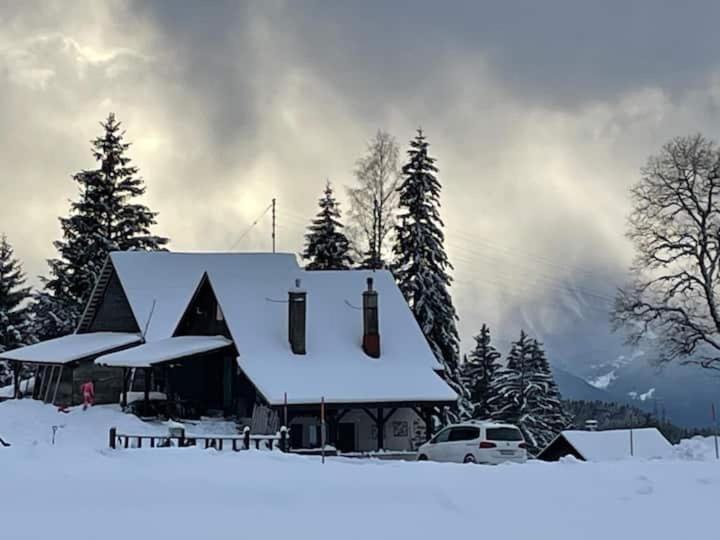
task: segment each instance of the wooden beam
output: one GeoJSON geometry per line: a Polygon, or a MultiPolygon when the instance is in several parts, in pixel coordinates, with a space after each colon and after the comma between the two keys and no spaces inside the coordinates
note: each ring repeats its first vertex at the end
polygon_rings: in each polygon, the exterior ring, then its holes
{"type": "Polygon", "coordinates": [[[377,410],[377,417],[376,421],[377,429],[377,451],[384,450],[384,435],[385,419],[383,416],[383,408],[379,407],[377,410]]]}
{"type": "Polygon", "coordinates": [[[365,407],[362,407],[361,410],[362,410],[370,417],[373,422],[377,423],[378,421],[378,417],[374,414],[371,411],[371,410],[365,407]]]}
{"type": "Polygon", "coordinates": [[[128,380],[130,371],[125,366],[122,370],[122,387],[121,402],[121,406],[123,410],[127,408],[128,380]]]}
{"type": "Polygon", "coordinates": [[[21,368],[21,363],[12,361],[13,383],[13,398],[18,399],[20,395],[20,387],[19,376],[21,368]]]}
{"type": "Polygon", "coordinates": [[[144,415],[149,417],[149,404],[150,384],[150,380],[151,372],[152,368],[143,368],[144,370],[144,415]]]}

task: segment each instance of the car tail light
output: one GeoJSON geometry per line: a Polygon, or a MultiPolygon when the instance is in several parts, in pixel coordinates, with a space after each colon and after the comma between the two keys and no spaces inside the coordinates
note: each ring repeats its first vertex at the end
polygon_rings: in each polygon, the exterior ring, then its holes
{"type": "Polygon", "coordinates": [[[527,443],[523,442],[519,444],[519,448],[523,449],[527,449],[528,447],[527,443]]]}
{"type": "Polygon", "coordinates": [[[479,445],[479,448],[483,449],[496,448],[496,444],[492,442],[485,441],[481,441],[479,445]]]}

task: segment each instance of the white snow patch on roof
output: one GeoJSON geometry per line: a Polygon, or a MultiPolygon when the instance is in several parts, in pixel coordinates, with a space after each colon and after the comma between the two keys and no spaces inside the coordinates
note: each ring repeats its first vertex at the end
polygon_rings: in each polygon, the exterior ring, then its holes
{"type": "Polygon", "coordinates": [[[96,364],[108,366],[123,367],[149,367],[154,364],[215,350],[231,345],[232,341],[221,336],[180,336],[156,341],[121,351],[101,356],[95,360],[96,364]]]}
{"type": "Polygon", "coordinates": [[[625,429],[598,431],[564,431],[560,434],[588,461],[605,461],[627,459],[632,457],[637,458],[648,459],[667,458],[672,456],[673,448],[669,441],[655,428],[641,428],[637,429],[625,429]],[[631,431],[632,433],[632,456],[631,455],[631,431]]]}
{"type": "Polygon", "coordinates": [[[138,323],[143,328],[156,301],[145,338],[148,343],[171,337],[202,277],[206,273],[218,300],[239,355],[238,363],[264,396],[273,404],[282,404],[285,392],[290,403],[318,403],[323,396],[328,402],[429,401],[453,401],[457,396],[433,370],[440,367],[390,273],[386,271],[325,271],[307,272],[301,269],[293,254],[198,254],[159,252],[124,252],[112,254],[112,260],[138,323]],[[293,355],[288,344],[287,293],[298,277],[302,280],[301,286],[307,293],[307,355],[293,355]],[[362,351],[362,296],[368,277],[373,277],[379,296],[381,357],[373,360],[362,351]]]}
{"type": "Polygon", "coordinates": [[[136,334],[108,332],[95,332],[97,333],[75,334],[69,335],[13,350],[0,354],[0,359],[17,360],[16,361],[56,364],[63,364],[141,342],[142,338],[136,334]]]}

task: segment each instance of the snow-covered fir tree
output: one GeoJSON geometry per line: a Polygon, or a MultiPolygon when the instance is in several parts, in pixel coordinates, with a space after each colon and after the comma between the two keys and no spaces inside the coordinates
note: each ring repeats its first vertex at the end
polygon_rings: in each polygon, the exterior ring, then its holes
{"type": "Polygon", "coordinates": [[[515,424],[522,430],[526,441],[533,451],[540,450],[567,425],[568,419],[563,410],[559,392],[546,357],[541,345],[522,331],[520,338],[512,344],[506,365],[498,370],[491,384],[493,394],[488,403],[492,411],[492,419],[515,424]]]}
{"type": "MultiPolygon", "coordinates": [[[[0,235],[0,352],[11,350],[30,343],[31,339],[27,307],[31,288],[25,286],[25,276],[19,261],[14,257],[14,252],[5,235],[0,235]]],[[[7,362],[0,360],[0,386],[4,386],[10,383],[12,378],[7,362]]]]}
{"type": "Polygon", "coordinates": [[[532,340],[531,347],[531,361],[532,365],[530,378],[527,387],[525,400],[526,410],[521,420],[527,432],[532,434],[534,446],[538,449],[542,449],[561,431],[566,428],[570,421],[570,416],[565,412],[560,392],[553,376],[550,365],[542,346],[537,340],[532,340]]]}
{"type": "Polygon", "coordinates": [[[467,404],[461,407],[461,414],[466,417],[480,419],[490,418],[492,410],[489,405],[495,388],[492,383],[496,373],[500,366],[499,359],[501,355],[491,343],[491,337],[490,330],[487,325],[483,324],[479,333],[474,337],[475,343],[474,349],[465,357],[460,370],[460,379],[467,398],[467,404]]]}
{"type": "Polygon", "coordinates": [[[435,159],[428,155],[428,143],[421,129],[410,144],[409,160],[402,170],[403,178],[399,187],[399,206],[393,251],[395,257],[394,272],[396,280],[435,355],[443,367],[446,380],[459,393],[463,392],[459,381],[459,340],[456,325],[457,316],[449,291],[451,280],[449,272],[452,268],[444,249],[443,223],[439,215],[441,186],[436,176],[438,170],[435,164],[435,159]]]}
{"type": "Polygon", "coordinates": [[[532,366],[533,342],[524,331],[521,331],[520,338],[512,343],[505,365],[499,368],[491,381],[492,395],[488,402],[488,406],[491,410],[493,420],[517,424],[526,408],[525,403],[525,392],[530,377],[532,366]]]}
{"type": "Polygon", "coordinates": [[[309,270],[345,270],[350,268],[353,262],[350,252],[350,242],[342,231],[343,226],[340,221],[341,215],[339,204],[335,199],[331,185],[328,180],[323,195],[318,202],[320,209],[316,217],[312,222],[305,237],[305,248],[302,255],[303,259],[309,261],[305,268],[309,270]]]}
{"type": "Polygon", "coordinates": [[[92,142],[93,155],[99,166],[95,169],[82,171],[72,176],[79,187],[79,199],[71,203],[70,215],[60,219],[63,237],[54,243],[59,257],[49,260],[50,274],[44,281],[43,291],[36,297],[33,310],[38,335],[45,339],[66,333],[74,328],[109,253],[116,250],[160,250],[169,240],[151,234],[150,227],[155,224],[156,214],[135,200],[145,193],[144,181],[138,176],[138,170],[126,154],[130,144],[124,141],[125,134],[112,112],[102,124],[103,133],[92,142]]]}

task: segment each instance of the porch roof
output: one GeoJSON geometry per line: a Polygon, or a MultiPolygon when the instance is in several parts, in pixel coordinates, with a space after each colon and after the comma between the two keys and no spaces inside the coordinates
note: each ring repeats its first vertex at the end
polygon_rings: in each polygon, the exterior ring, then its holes
{"type": "Polygon", "coordinates": [[[95,364],[114,367],[149,367],[153,365],[198,354],[214,351],[231,345],[233,341],[221,336],[179,336],[151,342],[129,349],[101,356],[95,360],[95,364]]]}
{"type": "Polygon", "coordinates": [[[142,342],[141,336],[131,333],[98,332],[94,333],[73,334],[0,353],[0,359],[32,363],[55,364],[65,364],[142,342]]]}

